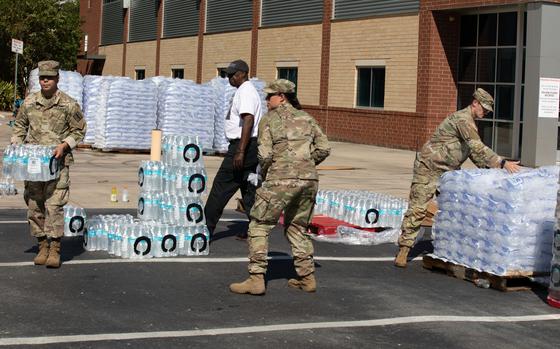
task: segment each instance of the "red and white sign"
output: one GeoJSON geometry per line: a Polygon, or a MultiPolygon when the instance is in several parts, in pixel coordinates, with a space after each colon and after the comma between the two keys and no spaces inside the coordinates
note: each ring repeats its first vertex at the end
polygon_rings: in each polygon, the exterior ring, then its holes
{"type": "Polygon", "coordinates": [[[12,39],[12,52],[14,53],[23,54],[23,41],[15,39],[12,39]]]}

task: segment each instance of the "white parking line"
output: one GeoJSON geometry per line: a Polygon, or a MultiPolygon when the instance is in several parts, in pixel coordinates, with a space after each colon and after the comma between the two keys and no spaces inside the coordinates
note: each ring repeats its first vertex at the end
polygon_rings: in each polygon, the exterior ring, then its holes
{"type": "MultiPolygon", "coordinates": [[[[79,265],[102,264],[135,263],[219,263],[242,262],[248,262],[248,257],[228,257],[224,258],[216,257],[212,258],[206,257],[181,257],[179,258],[161,258],[139,259],[119,259],[121,258],[103,259],[73,260],[62,263],[65,265],[79,265]]],[[[320,256],[315,256],[313,260],[320,261],[355,262],[386,262],[393,261],[395,257],[342,257],[320,256]]],[[[10,262],[0,263],[0,267],[13,267],[34,266],[33,262],[10,262]]],[[[292,256],[269,256],[268,260],[292,260],[292,256]]],[[[412,260],[416,261],[421,260],[422,259],[418,257],[412,260]]]]}
{"type": "Polygon", "coordinates": [[[344,328],[373,327],[419,323],[442,322],[501,323],[526,322],[560,320],[560,314],[545,314],[541,315],[505,316],[418,316],[352,321],[318,322],[291,324],[283,324],[260,326],[255,326],[224,328],[171,331],[116,333],[85,335],[30,337],[0,338],[0,346],[31,345],[61,343],[131,340],[194,337],[270,332],[291,331],[297,331],[315,329],[344,328]]]}
{"type": "Polygon", "coordinates": [[[0,221],[0,224],[19,224],[28,223],[28,221],[27,220],[23,221],[24,220],[19,221],[16,220],[12,221],[0,221]]]}

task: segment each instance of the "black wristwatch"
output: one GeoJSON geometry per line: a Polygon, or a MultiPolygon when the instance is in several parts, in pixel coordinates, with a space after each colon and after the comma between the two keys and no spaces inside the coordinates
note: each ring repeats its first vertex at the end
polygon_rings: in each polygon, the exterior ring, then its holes
{"type": "Polygon", "coordinates": [[[506,161],[506,159],[502,159],[500,163],[500,168],[503,169],[505,165],[506,161]]]}

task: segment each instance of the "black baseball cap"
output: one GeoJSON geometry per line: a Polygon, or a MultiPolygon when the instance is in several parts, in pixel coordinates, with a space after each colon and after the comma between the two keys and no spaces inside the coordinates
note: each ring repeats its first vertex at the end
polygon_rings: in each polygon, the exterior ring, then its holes
{"type": "Polygon", "coordinates": [[[245,61],[241,60],[236,60],[232,62],[231,62],[227,68],[226,69],[226,73],[229,74],[234,74],[238,71],[249,72],[249,67],[247,63],[245,61]]]}

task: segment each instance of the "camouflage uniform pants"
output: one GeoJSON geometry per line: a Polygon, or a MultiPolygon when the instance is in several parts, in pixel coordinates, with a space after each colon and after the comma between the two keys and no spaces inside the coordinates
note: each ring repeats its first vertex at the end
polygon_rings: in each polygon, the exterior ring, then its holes
{"type": "Polygon", "coordinates": [[[62,170],[59,178],[48,182],[37,182],[25,181],[24,199],[28,207],[28,221],[30,225],[31,236],[40,237],[45,236],[53,238],[63,237],[64,228],[64,219],[63,206],[68,202],[69,194],[69,167],[67,166],[62,170]]]}
{"type": "Polygon", "coordinates": [[[399,246],[412,247],[419,232],[421,224],[426,217],[428,204],[436,192],[439,176],[417,176],[415,175],[411,186],[409,198],[409,207],[404,216],[401,228],[402,231],[398,241],[399,246]]]}
{"type": "Polygon", "coordinates": [[[284,216],[285,235],[290,243],[296,271],[299,276],[305,276],[314,272],[313,247],[311,239],[307,234],[307,229],[312,215],[319,182],[312,180],[275,180],[265,181],[261,187],[257,189],[255,202],[252,208],[248,235],[249,257],[249,274],[265,274],[267,269],[268,237],[269,233],[276,225],[283,210],[284,216]]]}

